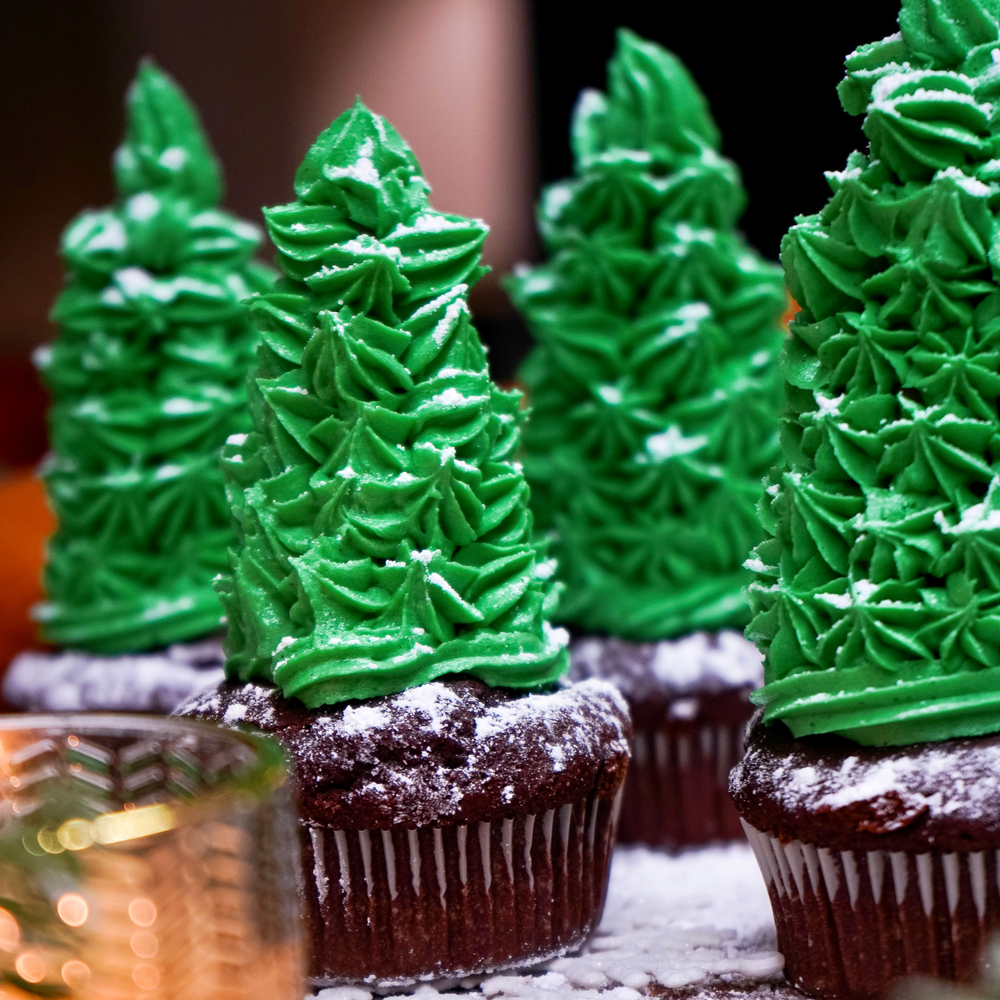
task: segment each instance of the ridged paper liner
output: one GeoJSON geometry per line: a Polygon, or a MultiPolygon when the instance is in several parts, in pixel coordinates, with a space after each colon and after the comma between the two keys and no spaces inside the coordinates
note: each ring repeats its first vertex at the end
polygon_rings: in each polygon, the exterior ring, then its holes
{"type": "Polygon", "coordinates": [[[667,720],[656,729],[636,730],[631,743],[632,756],[625,785],[618,840],[628,843],[636,842],[674,847],[707,843],[714,840],[741,840],[743,836],[740,820],[728,791],[728,773],[742,758],[746,725],[705,726],[693,731],[690,725],[674,724],[667,720]]]}
{"type": "Polygon", "coordinates": [[[348,831],[313,826],[303,827],[307,901],[314,956],[311,980],[316,986],[358,980],[389,985],[529,965],[580,946],[599,921],[605,897],[622,790],[612,800],[593,796],[542,813],[464,825],[348,831]]]}
{"type": "Polygon", "coordinates": [[[768,887],[787,978],[806,993],[819,997],[858,1000],[881,997],[892,979],[915,975],[966,981],[976,978],[979,954],[991,930],[1000,924],[1000,851],[942,852],[839,851],[795,841],[784,843],[742,822],[768,887]]]}

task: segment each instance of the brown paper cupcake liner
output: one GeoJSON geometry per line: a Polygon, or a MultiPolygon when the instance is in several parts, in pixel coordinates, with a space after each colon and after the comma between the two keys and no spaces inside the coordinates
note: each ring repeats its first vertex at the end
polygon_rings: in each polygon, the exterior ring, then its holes
{"type": "Polygon", "coordinates": [[[661,727],[635,730],[631,745],[633,754],[625,784],[619,834],[620,842],[637,842],[673,847],[701,844],[716,840],[743,840],[743,833],[739,817],[729,793],[729,772],[742,758],[746,724],[692,726],[667,720],[661,727]]]}
{"type": "Polygon", "coordinates": [[[611,799],[595,795],[537,814],[462,825],[351,831],[302,826],[308,918],[313,938],[315,986],[357,981],[399,986],[420,979],[451,978],[540,962],[578,947],[598,923],[603,908],[622,790],[611,799]]]}
{"type": "Polygon", "coordinates": [[[785,843],[742,822],[768,888],[787,979],[805,992],[820,998],[859,1000],[881,997],[893,979],[917,975],[963,981],[975,979],[980,953],[991,931],[1000,924],[1000,850],[974,852],[838,851],[793,840],[785,843]]]}

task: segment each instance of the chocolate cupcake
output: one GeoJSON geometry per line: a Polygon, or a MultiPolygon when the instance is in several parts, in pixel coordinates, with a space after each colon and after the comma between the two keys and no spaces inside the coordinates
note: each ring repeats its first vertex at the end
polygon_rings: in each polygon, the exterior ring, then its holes
{"type": "Polygon", "coordinates": [[[632,756],[622,804],[619,840],[679,846],[742,838],[743,830],[728,791],[729,771],[743,756],[744,737],[753,709],[749,695],[763,680],[760,653],[737,632],[726,630],[716,633],[696,633],[681,640],[652,643],[633,643],[612,639],[583,639],[572,644],[571,678],[597,677],[609,681],[624,695],[631,712],[633,727],[632,756]]]}
{"type": "Polygon", "coordinates": [[[60,328],[55,341],[36,352],[35,361],[53,398],[49,416],[51,451],[40,470],[58,527],[48,543],[44,580],[47,599],[32,610],[51,652],[29,651],[13,659],[3,693],[10,705],[29,710],[130,710],[167,712],[220,676],[222,608],[212,580],[224,568],[233,530],[219,463],[219,450],[230,434],[248,429],[246,378],[256,342],[243,299],[272,285],[272,273],[252,260],[262,235],[254,226],[219,209],[222,175],[193,107],[175,82],[149,61],[142,63],[127,99],[127,133],[115,156],[116,203],[105,210],[83,212],[64,232],[61,249],[68,276],[51,315],[60,328]]]}
{"type": "Polygon", "coordinates": [[[519,448],[520,397],[494,386],[465,299],[478,276],[485,224],[432,210],[418,162],[390,124],[358,103],[319,137],[296,175],[296,202],[264,211],[285,277],[275,292],[253,300],[250,309],[263,341],[250,399],[255,432],[232,439],[223,455],[239,536],[230,571],[219,583],[229,625],[226,669],[231,685],[181,711],[268,730],[289,749],[296,770],[303,846],[314,872],[305,887],[314,946],[311,975],[317,985],[354,980],[383,984],[455,976],[535,962],[579,945],[600,916],[629,734],[627,708],[613,688],[598,682],[564,689],[557,685],[568,667],[567,634],[547,621],[556,596],[553,565],[534,539],[524,477],[513,459],[519,448]]]}
{"type": "Polygon", "coordinates": [[[355,980],[387,984],[470,974],[535,963],[578,947],[595,927],[602,911],[628,753],[628,709],[609,686],[593,680],[544,694],[526,694],[468,679],[432,682],[394,695],[311,710],[270,686],[232,684],[188,702],[183,714],[223,723],[249,725],[275,736],[295,762],[315,985],[355,980]]]}
{"type": "Polygon", "coordinates": [[[810,994],[822,997],[881,998],[889,981],[915,975],[972,981],[978,971],[980,954],[990,935],[1000,926],[1000,734],[904,747],[861,747],[835,735],[794,738],[781,722],[767,727],[758,719],[750,730],[745,758],[733,772],[731,789],[770,892],[787,979],[810,994]]]}
{"type": "Polygon", "coordinates": [[[782,952],[792,981],[808,993],[829,998],[876,998],[897,975],[922,973],[962,980],[972,976],[983,937],[1000,919],[995,856],[1000,846],[1000,810],[994,763],[1000,725],[1000,422],[996,348],[1000,302],[994,239],[1000,182],[995,106],[1000,23],[995,7],[940,3],[904,0],[897,34],[851,53],[839,91],[846,111],[862,114],[871,152],[850,154],[846,171],[827,174],[834,195],[819,215],[801,217],[782,242],[790,291],[802,305],[782,360],[789,401],[782,438],[786,468],[774,471],[761,513],[769,535],[752,561],[760,577],[748,590],[756,615],[747,633],[765,652],[765,685],[753,697],[764,708],[746,760],[733,774],[733,791],[769,882],[782,952]]]}
{"type": "Polygon", "coordinates": [[[729,805],[726,777],[752,709],[748,697],[756,652],[730,631],[750,621],[743,590],[753,577],[742,563],[763,533],[754,506],[764,496],[761,479],[778,457],[777,434],[782,397],[776,361],[784,335],[780,320],[787,304],[778,268],[760,258],[734,230],[746,202],[737,167],[719,154],[720,136],[701,93],[677,57],[623,29],[608,69],[609,93],[583,92],[572,123],[575,176],[546,190],[539,207],[539,227],[551,260],[518,270],[507,284],[537,343],[519,374],[531,393],[532,417],[526,429],[524,466],[537,525],[550,537],[566,589],[556,614],[580,640],[573,650],[577,674],[621,679],[637,721],[633,782],[623,805],[622,838],[673,846],[741,836],[729,805]],[[648,667],[653,671],[646,682],[636,676],[648,667]]]}

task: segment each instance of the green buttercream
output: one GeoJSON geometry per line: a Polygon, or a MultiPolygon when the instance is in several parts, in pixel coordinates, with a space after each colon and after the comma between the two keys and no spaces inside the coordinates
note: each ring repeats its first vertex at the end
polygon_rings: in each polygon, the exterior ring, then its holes
{"type": "Polygon", "coordinates": [[[492,685],[535,687],[555,680],[568,667],[564,634],[545,621],[554,602],[553,565],[533,543],[527,484],[512,458],[519,448],[519,394],[501,392],[489,379],[485,356],[466,303],[469,286],[485,273],[479,258],[488,228],[481,222],[432,210],[416,158],[391,125],[358,103],[319,137],[296,174],[296,202],[264,211],[285,279],[251,304],[254,321],[263,341],[249,401],[256,431],[227,445],[223,457],[239,532],[230,574],[219,585],[230,623],[227,671],[236,678],[267,677],[311,707],[395,692],[447,674],[470,674],[492,685]]]}
{"type": "Polygon", "coordinates": [[[219,628],[222,610],[211,581],[224,566],[233,531],[219,463],[219,447],[232,432],[248,428],[245,379],[256,343],[242,299],[271,285],[267,271],[249,262],[261,238],[257,228],[217,209],[222,177],[193,109],[174,82],[149,62],[143,64],[129,93],[127,133],[114,161],[119,200],[109,210],[84,212],[65,231],[61,245],[68,278],[51,315],[60,328],[58,338],[36,358],[53,398],[50,420],[52,454],[42,473],[60,527],[49,544],[45,580],[49,600],[34,609],[46,638],[56,644],[108,654],[140,650],[200,636],[219,628]]]}
{"type": "Polygon", "coordinates": [[[520,373],[531,392],[533,415],[525,433],[525,465],[537,524],[551,536],[567,588],[558,616],[584,630],[653,641],[697,629],[746,624],[750,616],[742,590],[753,577],[741,564],[763,535],[754,506],[763,494],[761,478],[777,459],[781,382],[775,363],[783,336],[777,321],[786,304],[779,268],[760,259],[732,229],[746,202],[736,165],[719,155],[719,134],[700,92],[676,56],[622,29],[609,70],[609,94],[586,91],[580,96],[572,125],[575,177],[547,188],[538,210],[539,226],[551,259],[512,278],[507,285],[538,343],[520,373]]]}
{"type": "Polygon", "coordinates": [[[748,591],[756,614],[747,634],[766,651],[766,685],[756,696],[768,720],[782,719],[796,735],[834,731],[866,745],[899,744],[1000,731],[1000,256],[1000,169],[998,128],[1000,3],[975,0],[905,0],[899,20],[902,33],[852,53],[840,91],[846,110],[864,114],[870,154],[852,153],[845,171],[827,175],[833,195],[820,214],[799,218],[781,244],[790,290],[802,306],[782,358],[789,403],[781,441],[786,467],[773,473],[761,514],[771,538],[759,545],[752,563],[761,575],[748,591]]]}

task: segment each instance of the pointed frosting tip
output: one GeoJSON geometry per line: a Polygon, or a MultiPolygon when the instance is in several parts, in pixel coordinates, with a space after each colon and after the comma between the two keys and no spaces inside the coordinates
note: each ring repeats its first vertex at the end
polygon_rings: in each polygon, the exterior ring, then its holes
{"type": "Polygon", "coordinates": [[[250,405],[256,432],[230,445],[223,459],[243,537],[233,552],[232,571],[218,582],[229,625],[227,672],[235,678],[267,677],[310,707],[391,693],[453,673],[475,676],[494,686],[538,688],[556,680],[568,666],[564,635],[545,620],[556,587],[536,571],[545,558],[533,539],[522,470],[514,463],[519,450],[520,398],[493,387],[466,300],[469,288],[485,272],[479,260],[487,229],[483,222],[433,210],[417,159],[392,125],[358,100],[321,134],[308,152],[295,180],[296,201],[264,210],[284,278],[282,286],[250,306],[263,342],[250,405]]]}
{"type": "Polygon", "coordinates": [[[700,92],[675,56],[623,29],[609,69],[608,93],[585,90],[578,99],[572,134],[576,158],[574,175],[545,189],[538,208],[539,229],[550,259],[518,269],[505,283],[536,342],[519,375],[531,393],[533,415],[525,431],[525,466],[537,526],[550,537],[566,588],[557,616],[584,634],[607,634],[633,641],[650,641],[745,623],[748,612],[741,592],[750,575],[742,566],[752,539],[762,536],[753,501],[762,496],[761,478],[775,461],[782,394],[776,359],[784,338],[778,320],[786,306],[779,269],[759,257],[733,229],[746,201],[736,165],[717,154],[718,136],[700,92]]]}
{"type": "Polygon", "coordinates": [[[125,136],[115,155],[114,164],[117,187],[122,196],[128,197],[139,192],[165,188],[203,208],[218,205],[222,195],[222,173],[203,129],[197,112],[177,83],[148,56],[141,63],[126,97],[127,120],[125,136]]]}
{"type": "Polygon", "coordinates": [[[622,27],[617,34],[616,49],[608,65],[609,92],[605,103],[599,107],[591,91],[584,91],[575,111],[573,130],[574,147],[578,160],[616,146],[655,153],[658,149],[667,155],[692,154],[706,147],[718,152],[720,145],[720,136],[703,95],[682,63],[674,54],[622,27]]]}
{"type": "Polygon", "coordinates": [[[43,473],[60,528],[49,541],[45,576],[48,599],[34,611],[48,642],[108,655],[168,646],[217,631],[222,609],[211,585],[232,539],[232,524],[219,467],[218,449],[229,436],[247,432],[246,375],[257,345],[243,300],[272,286],[271,272],[252,260],[262,236],[256,227],[216,207],[220,176],[195,112],[176,83],[150,60],[143,60],[128,95],[128,126],[115,163],[120,196],[109,208],[83,211],[64,231],[60,245],[67,278],[51,314],[60,332],[46,352],[41,372],[54,400],[49,419],[51,454],[43,473]]]}
{"type": "Polygon", "coordinates": [[[323,204],[339,208],[350,221],[383,236],[403,219],[426,206],[430,189],[422,175],[420,165],[409,146],[385,118],[373,112],[357,97],[353,106],[341,114],[317,139],[306,155],[295,176],[295,192],[302,201],[311,204],[323,204]]]}

